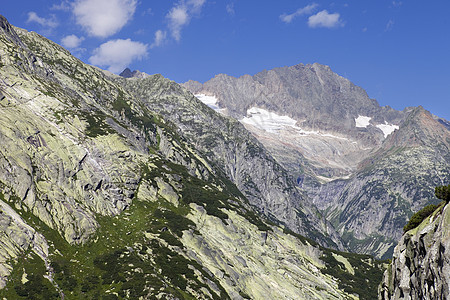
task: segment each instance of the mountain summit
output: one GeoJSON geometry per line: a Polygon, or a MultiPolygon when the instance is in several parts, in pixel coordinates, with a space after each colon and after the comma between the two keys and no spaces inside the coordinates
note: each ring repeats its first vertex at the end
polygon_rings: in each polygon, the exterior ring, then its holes
{"type": "Polygon", "coordinates": [[[118,75],[125,78],[145,78],[149,76],[147,73],[141,72],[137,70],[132,71],[128,68],[126,68],[118,75]]]}
{"type": "Polygon", "coordinates": [[[450,133],[447,121],[432,115],[421,107],[411,107],[398,111],[388,106],[382,107],[361,88],[335,73],[327,66],[316,63],[305,65],[301,64],[262,71],[253,76],[245,75],[237,78],[223,74],[218,75],[203,84],[191,80],[183,84],[201,100],[219,113],[230,116],[241,122],[265,147],[270,153],[297,181],[299,187],[305,191],[305,195],[321,212],[341,236],[347,249],[361,253],[370,253],[382,258],[390,258],[397,240],[401,237],[403,227],[413,212],[430,203],[438,203],[433,192],[433,187],[449,181],[450,143],[450,133]]]}

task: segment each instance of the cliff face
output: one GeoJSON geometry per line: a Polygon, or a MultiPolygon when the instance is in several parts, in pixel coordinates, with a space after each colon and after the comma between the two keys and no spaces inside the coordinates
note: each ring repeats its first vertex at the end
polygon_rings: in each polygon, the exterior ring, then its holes
{"type": "Polygon", "coordinates": [[[392,263],[386,271],[384,275],[382,283],[379,288],[379,299],[450,299],[450,204],[438,208],[432,215],[427,218],[416,228],[409,231],[404,234],[399,243],[395,248],[392,263]]]}

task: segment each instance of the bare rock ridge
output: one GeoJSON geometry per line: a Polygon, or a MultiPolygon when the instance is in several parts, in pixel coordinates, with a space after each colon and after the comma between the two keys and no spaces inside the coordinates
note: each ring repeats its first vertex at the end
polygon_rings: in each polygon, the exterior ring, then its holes
{"type": "Polygon", "coordinates": [[[119,75],[125,78],[144,78],[150,75],[147,74],[142,72],[141,72],[137,70],[132,71],[128,68],[124,69],[119,75]]]}
{"type": "Polygon", "coordinates": [[[450,133],[447,121],[432,115],[421,107],[410,107],[400,111],[387,107],[380,107],[376,100],[369,98],[365,91],[348,80],[332,72],[329,67],[315,63],[311,65],[298,65],[263,71],[253,76],[245,75],[237,78],[223,74],[218,75],[203,84],[193,81],[182,84],[219,113],[236,118],[263,144],[268,151],[288,172],[305,192],[306,199],[320,208],[321,212],[343,239],[345,247],[358,253],[370,253],[382,258],[389,258],[397,241],[401,236],[402,228],[414,211],[430,203],[437,203],[432,190],[434,186],[444,184],[450,180],[449,163],[450,133]]]}
{"type": "Polygon", "coordinates": [[[216,114],[184,88],[160,75],[123,79],[83,63],[60,46],[35,33],[11,26],[0,17],[0,220],[0,299],[7,299],[268,299],[374,299],[383,270],[383,263],[369,256],[330,250],[288,228],[315,238],[323,244],[339,245],[339,237],[328,222],[306,201],[304,193],[283,168],[237,120],[216,114]]]}
{"type": "Polygon", "coordinates": [[[428,217],[416,228],[409,231],[404,234],[399,243],[395,248],[392,262],[386,271],[382,283],[379,288],[379,299],[449,299],[450,293],[450,206],[442,204],[432,215],[428,217]]]}

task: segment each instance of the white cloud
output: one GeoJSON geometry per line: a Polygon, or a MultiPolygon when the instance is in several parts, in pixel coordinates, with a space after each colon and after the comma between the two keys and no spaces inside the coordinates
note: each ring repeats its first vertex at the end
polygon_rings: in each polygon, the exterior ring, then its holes
{"type": "Polygon", "coordinates": [[[166,16],[168,20],[168,26],[172,36],[178,42],[181,38],[181,32],[182,28],[188,25],[193,15],[199,14],[203,5],[205,4],[206,0],[190,0],[186,2],[182,1],[172,8],[166,16]]]}
{"type": "Polygon", "coordinates": [[[51,8],[49,9],[53,10],[68,11],[72,10],[71,9],[71,4],[66,0],[62,1],[61,0],[60,4],[53,4],[51,8]]]}
{"type": "Polygon", "coordinates": [[[169,27],[171,31],[172,35],[175,40],[179,41],[181,37],[181,31],[182,27],[186,25],[190,20],[190,19],[187,12],[187,8],[184,6],[181,6],[177,7],[173,7],[167,16],[169,20],[169,27]]]}
{"type": "Polygon", "coordinates": [[[77,24],[82,26],[90,36],[103,37],[108,37],[120,31],[132,17],[136,9],[137,1],[135,0],[76,0],[73,4],[73,13],[75,16],[77,24]]]}
{"type": "Polygon", "coordinates": [[[392,3],[394,7],[399,7],[404,3],[401,1],[393,1],[392,3]]]}
{"type": "Polygon", "coordinates": [[[55,28],[59,25],[57,21],[55,16],[53,15],[49,18],[47,18],[39,17],[36,12],[31,11],[31,12],[28,13],[28,16],[27,23],[34,22],[39,24],[40,25],[49,29],[51,29],[55,28]]]}
{"type": "Polygon", "coordinates": [[[235,3],[230,3],[226,5],[226,10],[229,15],[233,16],[235,15],[234,4],[235,3]]]}
{"type": "Polygon", "coordinates": [[[187,3],[187,4],[193,12],[197,13],[202,7],[206,1],[207,0],[189,0],[187,3]]]}
{"type": "Polygon", "coordinates": [[[77,37],[77,36],[72,34],[64,37],[61,39],[61,43],[63,47],[70,49],[78,48],[81,44],[84,39],[84,37],[77,37]]]}
{"type": "Polygon", "coordinates": [[[311,14],[318,6],[318,4],[317,3],[313,3],[301,8],[300,8],[295,12],[291,14],[284,14],[280,15],[280,18],[283,22],[288,23],[292,22],[292,20],[296,17],[304,15],[311,14]]]}
{"type": "Polygon", "coordinates": [[[110,72],[117,73],[121,72],[124,69],[133,61],[142,59],[147,56],[148,52],[147,51],[148,45],[138,42],[132,41],[129,39],[124,40],[122,39],[116,39],[104,43],[97,48],[93,51],[93,55],[89,59],[89,63],[102,67],[106,67],[110,72]]]}
{"type": "Polygon", "coordinates": [[[334,13],[330,14],[327,10],[322,10],[316,14],[309,17],[308,20],[308,26],[312,28],[323,27],[328,28],[332,28],[344,25],[340,19],[340,14],[338,13],[334,13]]]}
{"type": "Polygon", "coordinates": [[[166,31],[158,30],[155,32],[155,36],[154,41],[150,47],[152,48],[161,46],[164,42],[166,39],[166,35],[167,37],[166,31]]]}
{"type": "Polygon", "coordinates": [[[387,24],[386,23],[385,31],[391,31],[394,25],[394,21],[392,20],[393,19],[389,20],[387,24]]]}

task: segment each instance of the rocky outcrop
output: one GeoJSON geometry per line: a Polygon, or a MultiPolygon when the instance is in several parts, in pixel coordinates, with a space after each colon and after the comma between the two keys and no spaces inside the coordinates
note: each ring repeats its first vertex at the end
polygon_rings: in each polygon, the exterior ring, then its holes
{"type": "Polygon", "coordinates": [[[450,299],[450,205],[446,205],[442,204],[432,215],[428,217],[416,228],[409,231],[404,234],[399,243],[395,248],[392,262],[385,274],[379,289],[379,299],[450,299]]]}

